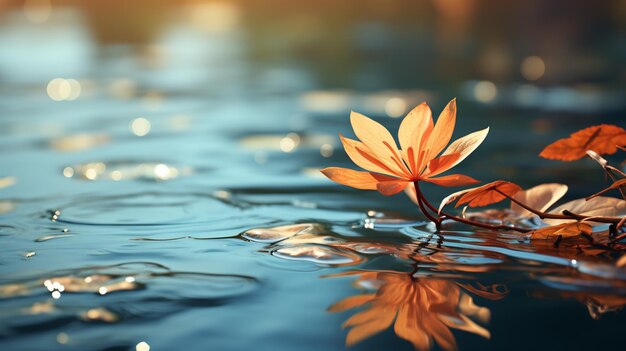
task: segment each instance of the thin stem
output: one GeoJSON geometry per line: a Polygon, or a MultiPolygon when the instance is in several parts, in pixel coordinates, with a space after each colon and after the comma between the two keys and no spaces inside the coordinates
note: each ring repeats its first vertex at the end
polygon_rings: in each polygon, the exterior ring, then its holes
{"type": "Polygon", "coordinates": [[[511,230],[523,233],[531,232],[533,229],[523,228],[513,226],[501,225],[491,225],[483,223],[452,215],[448,214],[449,213],[442,212],[441,219],[448,219],[463,223],[496,231],[497,230],[511,230]]]}
{"type": "Polygon", "coordinates": [[[517,200],[511,196],[497,189],[493,189],[497,192],[506,197],[523,208],[529,211],[538,216],[542,219],[546,218],[553,219],[557,219],[582,220],[594,217],[593,218],[593,222],[610,223],[616,223],[620,222],[623,218],[617,217],[586,216],[574,213],[567,210],[564,210],[562,215],[556,214],[543,212],[532,208],[529,206],[517,200]]]}
{"type": "Polygon", "coordinates": [[[416,196],[418,200],[418,204],[423,213],[424,211],[423,205],[427,206],[430,210],[437,214],[440,220],[434,224],[439,224],[438,228],[443,219],[449,219],[458,222],[491,230],[497,231],[498,230],[511,230],[520,232],[525,233],[531,231],[531,229],[515,227],[516,226],[498,225],[491,225],[484,223],[474,221],[449,214],[445,212],[441,211],[441,212],[430,203],[425,197],[421,191],[417,180],[414,183],[416,191],[416,196]]]}
{"type": "Polygon", "coordinates": [[[416,192],[416,196],[418,204],[422,213],[432,222],[434,223],[438,232],[440,229],[441,220],[440,218],[436,218],[431,214],[428,211],[424,206],[424,199],[423,194],[422,194],[417,181],[415,181],[414,184],[416,192]]]}

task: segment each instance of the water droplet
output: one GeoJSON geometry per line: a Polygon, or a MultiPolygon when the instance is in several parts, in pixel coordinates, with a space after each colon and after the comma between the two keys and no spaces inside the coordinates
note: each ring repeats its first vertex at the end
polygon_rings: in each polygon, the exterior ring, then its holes
{"type": "Polygon", "coordinates": [[[318,264],[341,265],[352,265],[360,263],[363,259],[362,257],[355,253],[326,246],[318,245],[305,245],[301,246],[291,246],[278,249],[272,252],[273,255],[284,259],[309,261],[318,264]]]}
{"type": "Polygon", "coordinates": [[[52,291],[51,295],[53,299],[59,299],[61,296],[61,292],[57,290],[53,291],[52,291]]]}

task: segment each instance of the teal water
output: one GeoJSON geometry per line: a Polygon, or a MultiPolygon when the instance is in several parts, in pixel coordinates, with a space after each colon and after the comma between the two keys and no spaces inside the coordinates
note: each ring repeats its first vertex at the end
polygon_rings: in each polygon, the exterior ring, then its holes
{"type": "MultiPolygon", "coordinates": [[[[569,199],[584,196],[605,186],[601,171],[590,160],[566,165],[536,157],[543,146],[577,129],[600,122],[618,123],[625,110],[620,89],[609,83],[592,90],[568,86],[529,87],[512,81],[498,85],[498,99],[482,104],[473,90],[479,77],[442,82],[395,73],[397,69],[420,69],[403,60],[393,69],[381,68],[378,56],[361,54],[365,49],[379,52],[358,41],[380,26],[394,38],[412,31],[385,23],[349,23],[339,29],[355,34],[347,54],[359,67],[305,58],[285,27],[270,30],[268,20],[224,4],[219,19],[233,11],[239,20],[206,29],[181,20],[182,10],[147,43],[111,43],[98,35],[98,22],[80,7],[54,8],[47,26],[29,23],[20,10],[4,11],[0,25],[0,177],[15,183],[0,189],[0,348],[4,350],[136,350],[148,344],[152,350],[191,349],[234,350],[342,350],[349,330],[342,323],[369,305],[341,311],[330,307],[351,296],[374,293],[387,310],[412,305],[421,326],[413,328],[413,335],[422,335],[436,349],[455,342],[460,350],[559,350],[616,349],[620,346],[626,299],[626,271],[614,267],[612,255],[588,256],[576,249],[533,243],[520,234],[477,232],[468,227],[450,226],[439,237],[408,199],[352,190],[333,184],[319,175],[320,167],[351,165],[339,146],[338,133],[352,135],[347,117],[351,109],[370,115],[393,130],[401,120],[389,116],[396,98],[408,106],[426,99],[436,112],[454,95],[460,103],[456,137],[490,125],[492,135],[458,169],[481,180],[510,179],[526,188],[542,182],[560,181],[570,185],[569,199]],[[255,43],[275,44],[283,54],[269,59],[255,43]],[[50,83],[55,78],[76,79],[81,91],[72,82],[50,83]],[[276,232],[258,229],[302,224],[276,232]],[[353,68],[334,73],[332,64],[353,68]]],[[[412,345],[394,333],[394,327],[368,319],[382,331],[350,347],[355,350],[413,350],[412,345]]],[[[426,188],[429,198],[440,199],[449,189],[426,188]]],[[[329,40],[315,50],[335,50],[339,45],[329,40]]]]}

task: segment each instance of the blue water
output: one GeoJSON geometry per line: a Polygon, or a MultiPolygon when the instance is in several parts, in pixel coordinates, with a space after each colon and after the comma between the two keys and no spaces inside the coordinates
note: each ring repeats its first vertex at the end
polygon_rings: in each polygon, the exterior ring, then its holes
{"type": "MultiPolygon", "coordinates": [[[[393,130],[400,122],[384,113],[389,99],[398,98],[410,105],[426,100],[438,111],[453,96],[459,97],[458,136],[491,125],[491,136],[458,170],[482,180],[510,179],[527,188],[541,182],[568,182],[572,199],[603,188],[602,172],[590,161],[568,164],[538,159],[537,153],[550,142],[588,124],[619,121],[616,111],[625,111],[620,91],[609,88],[593,93],[573,87],[538,87],[545,109],[511,97],[520,84],[511,82],[499,86],[498,100],[482,104],[472,93],[475,79],[452,81],[413,80],[378,67],[375,55],[358,58],[361,69],[333,73],[331,62],[300,61],[297,46],[286,27],[271,30],[271,21],[247,22],[245,8],[223,3],[212,26],[184,20],[189,14],[181,7],[141,43],[116,43],[114,39],[100,37],[98,23],[82,6],[54,8],[45,24],[30,22],[19,7],[0,12],[0,176],[8,185],[0,189],[0,347],[4,350],[134,350],[149,345],[151,350],[196,349],[229,350],[344,350],[347,330],[340,325],[367,305],[336,313],[328,309],[343,299],[365,293],[409,298],[400,287],[412,286],[418,299],[418,318],[452,321],[445,308],[459,312],[460,296],[471,297],[487,318],[470,318],[491,336],[449,327],[452,334],[429,342],[435,349],[454,339],[460,350],[567,350],[614,349],[620,345],[624,314],[619,311],[626,302],[626,272],[613,266],[614,256],[588,257],[573,248],[553,248],[551,243],[535,244],[518,234],[478,232],[463,226],[448,227],[440,237],[403,195],[387,198],[374,192],[359,192],[330,183],[317,172],[325,166],[351,164],[338,145],[337,133],[351,134],[347,115],[352,108],[374,117],[393,130]],[[81,92],[68,84],[46,91],[53,78],[76,79],[81,92]],[[285,49],[284,56],[266,58],[263,45],[285,49]],[[274,232],[266,228],[297,225],[274,232]],[[594,112],[576,110],[582,103],[594,112]],[[586,99],[566,100],[574,94],[586,99]]],[[[396,335],[391,326],[351,347],[355,350],[412,350],[414,346],[396,335]]],[[[355,34],[348,57],[356,57],[364,47],[359,38],[382,26],[389,35],[401,36],[411,32],[388,24],[352,24],[342,29],[355,34]]],[[[449,189],[426,188],[430,198],[440,199],[449,189]]],[[[324,50],[337,50],[332,41],[321,46],[324,50]]]]}

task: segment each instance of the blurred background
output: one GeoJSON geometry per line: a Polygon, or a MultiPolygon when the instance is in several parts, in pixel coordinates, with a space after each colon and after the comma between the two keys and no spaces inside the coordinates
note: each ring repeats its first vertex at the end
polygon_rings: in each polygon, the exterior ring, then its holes
{"type": "MultiPolygon", "coordinates": [[[[545,145],[574,131],[598,123],[622,123],[625,110],[626,1],[594,2],[579,0],[505,2],[492,0],[370,1],[331,1],[299,2],[284,0],[209,1],[139,0],[1,0],[0,5],[0,115],[2,176],[20,176],[22,186],[49,189],[58,177],[92,180],[146,176],[159,179],[157,165],[165,178],[211,170],[212,180],[196,178],[198,182],[212,187],[255,186],[288,182],[310,184],[320,167],[350,164],[342,152],[337,152],[337,132],[352,135],[347,117],[351,109],[363,112],[395,130],[406,111],[426,100],[437,114],[450,99],[457,97],[460,110],[456,137],[490,125],[491,134],[481,149],[460,169],[484,181],[507,177],[528,187],[547,180],[574,184],[602,183],[601,173],[589,160],[566,164],[540,159],[536,156],[545,145]],[[117,165],[113,174],[101,166],[117,165]],[[53,183],[38,181],[43,174],[53,183]]],[[[320,178],[314,184],[329,185],[320,178]]]]}

